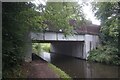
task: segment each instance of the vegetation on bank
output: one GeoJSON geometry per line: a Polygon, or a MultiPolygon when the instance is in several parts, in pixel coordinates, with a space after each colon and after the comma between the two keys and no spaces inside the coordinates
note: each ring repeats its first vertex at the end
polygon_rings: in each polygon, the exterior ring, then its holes
{"type": "Polygon", "coordinates": [[[50,50],[50,43],[41,43],[41,49],[46,52],[49,52],[50,50]]]}
{"type": "Polygon", "coordinates": [[[24,58],[26,51],[26,37],[29,31],[29,27],[33,25],[29,21],[35,17],[31,16],[31,14],[33,15],[37,13],[32,9],[31,10],[32,5],[31,4],[23,3],[25,2],[19,3],[20,2],[12,3],[8,3],[4,2],[3,4],[2,2],[2,22],[3,20],[2,27],[2,77],[5,78],[9,76],[9,77],[13,77],[12,73],[15,74],[17,70],[18,72],[20,68],[19,68],[21,64],[24,60],[24,58]],[[32,13],[34,12],[34,14],[32,13]],[[17,69],[18,67],[18,71],[17,69]]]}
{"type": "Polygon", "coordinates": [[[120,6],[119,7],[120,2],[103,2],[99,3],[100,2],[96,3],[92,3],[93,9],[95,11],[95,15],[101,22],[101,27],[100,31],[101,31],[99,35],[100,37],[101,46],[97,47],[98,48],[91,51],[89,57],[88,55],[88,60],[104,63],[109,64],[120,65],[120,58],[119,45],[120,29],[119,25],[120,27],[120,20],[118,18],[119,14],[118,16],[118,11],[116,10],[119,10],[120,6]]]}
{"type": "Polygon", "coordinates": [[[41,52],[46,51],[44,52],[49,52],[50,50],[50,43],[33,43],[32,46],[33,52],[39,54],[41,52]]]}
{"type": "Polygon", "coordinates": [[[72,78],[67,74],[59,68],[54,65],[50,63],[47,65],[54,70],[54,72],[60,76],[60,78],[63,78],[65,80],[72,80],[72,78]]]}
{"type": "Polygon", "coordinates": [[[22,64],[18,66],[17,64],[17,67],[11,68],[13,69],[9,69],[5,71],[4,72],[2,75],[4,76],[1,78],[27,78],[28,75],[30,71],[30,67],[29,63],[25,62],[22,63],[22,64]],[[26,67],[27,67],[27,68],[26,69],[26,67]]]}
{"type": "Polygon", "coordinates": [[[103,63],[116,65],[120,65],[120,57],[118,57],[118,49],[113,46],[106,45],[102,46],[104,45],[98,47],[98,48],[91,51],[90,50],[90,55],[88,56],[88,60],[91,61],[93,61],[103,63]]]}
{"type": "Polygon", "coordinates": [[[39,54],[41,51],[41,47],[40,43],[32,43],[32,49],[33,53],[39,54]]]}

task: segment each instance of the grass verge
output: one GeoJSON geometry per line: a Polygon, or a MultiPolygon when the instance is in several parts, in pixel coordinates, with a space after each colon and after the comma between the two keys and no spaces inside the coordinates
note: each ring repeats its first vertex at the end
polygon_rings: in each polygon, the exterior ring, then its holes
{"type": "Polygon", "coordinates": [[[54,65],[50,63],[48,63],[48,66],[53,69],[54,72],[60,76],[60,78],[63,78],[63,80],[72,80],[72,78],[67,74],[59,68],[54,65]]]}

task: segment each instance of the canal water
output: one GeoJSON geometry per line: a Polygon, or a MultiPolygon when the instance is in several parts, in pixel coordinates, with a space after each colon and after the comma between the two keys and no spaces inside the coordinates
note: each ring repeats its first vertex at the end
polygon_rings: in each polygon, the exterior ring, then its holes
{"type": "Polygon", "coordinates": [[[73,78],[120,78],[120,66],[115,66],[102,64],[100,63],[90,62],[83,60],[68,56],[56,54],[44,52],[39,55],[45,60],[53,64],[61,69],[71,76],[73,78]]]}

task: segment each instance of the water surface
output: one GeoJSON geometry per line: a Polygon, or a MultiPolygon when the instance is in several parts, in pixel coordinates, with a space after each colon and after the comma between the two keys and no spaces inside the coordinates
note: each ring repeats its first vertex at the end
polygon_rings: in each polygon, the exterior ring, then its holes
{"type": "Polygon", "coordinates": [[[43,52],[40,56],[47,61],[55,65],[64,71],[68,74],[73,78],[120,78],[120,72],[119,74],[120,70],[120,66],[115,66],[102,64],[100,63],[90,62],[76,58],[63,55],[55,54],[51,53],[43,52]]]}

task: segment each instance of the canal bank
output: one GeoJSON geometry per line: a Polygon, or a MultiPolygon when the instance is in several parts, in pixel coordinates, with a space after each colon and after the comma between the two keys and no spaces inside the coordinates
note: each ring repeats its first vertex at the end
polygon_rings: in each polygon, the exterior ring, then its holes
{"type": "Polygon", "coordinates": [[[28,78],[62,78],[62,80],[64,80],[64,78],[66,78],[70,80],[71,80],[71,77],[65,73],[65,72],[58,68],[54,65],[50,63],[49,63],[41,58],[35,54],[32,54],[32,59],[34,60],[30,63],[29,67],[30,66],[28,78]]]}
{"type": "Polygon", "coordinates": [[[59,74],[58,76],[53,70],[49,68],[47,63],[45,61],[41,60],[34,60],[36,61],[32,61],[30,64],[30,71],[28,77],[29,78],[59,78],[59,74]]]}

